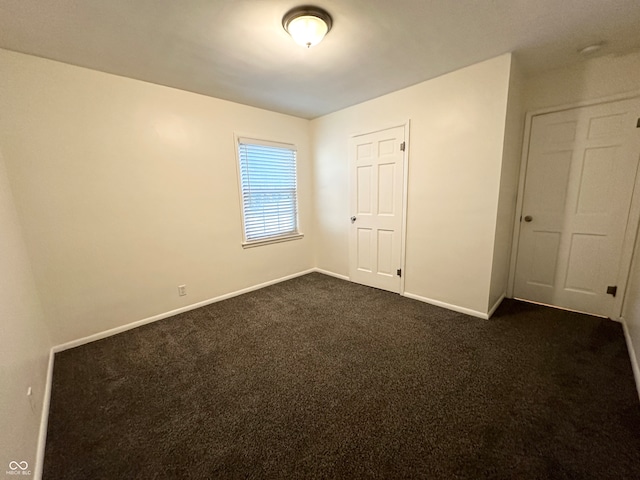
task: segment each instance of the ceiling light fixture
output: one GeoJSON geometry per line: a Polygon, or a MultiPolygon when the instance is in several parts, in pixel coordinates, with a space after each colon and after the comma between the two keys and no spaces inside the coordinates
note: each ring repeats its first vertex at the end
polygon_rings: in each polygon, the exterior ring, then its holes
{"type": "Polygon", "coordinates": [[[283,17],[282,24],[284,28],[291,36],[295,42],[308,48],[318,44],[331,29],[332,25],[332,19],[328,12],[320,8],[312,6],[301,6],[291,10],[283,17]]]}

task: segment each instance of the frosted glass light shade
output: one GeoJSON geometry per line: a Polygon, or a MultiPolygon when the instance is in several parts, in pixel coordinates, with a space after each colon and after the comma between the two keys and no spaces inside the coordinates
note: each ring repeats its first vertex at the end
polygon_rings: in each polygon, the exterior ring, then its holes
{"type": "Polygon", "coordinates": [[[283,28],[289,33],[296,43],[308,47],[316,45],[321,41],[331,28],[332,24],[332,20],[328,13],[321,9],[317,9],[314,7],[301,7],[293,10],[286,14],[283,20],[283,28]]]}
{"type": "Polygon", "coordinates": [[[305,15],[292,20],[288,26],[288,31],[296,43],[309,47],[316,45],[322,40],[328,31],[328,27],[324,21],[317,17],[305,15]]]}

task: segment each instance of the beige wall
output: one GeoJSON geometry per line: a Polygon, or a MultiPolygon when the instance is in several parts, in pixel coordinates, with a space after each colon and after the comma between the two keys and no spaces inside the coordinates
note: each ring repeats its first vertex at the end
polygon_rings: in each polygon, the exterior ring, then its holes
{"type": "Polygon", "coordinates": [[[488,309],[494,308],[507,291],[511,257],[513,233],[521,158],[523,133],[525,120],[523,101],[524,78],[516,59],[513,59],[510,71],[508,101],[503,152],[502,167],[500,177],[500,188],[495,239],[488,309]]]}
{"type": "Polygon", "coordinates": [[[590,59],[566,68],[545,72],[541,74],[527,78],[525,89],[525,111],[533,111],[544,108],[573,104],[581,102],[629,92],[640,92],[640,50],[624,55],[612,55],[590,59]]]}
{"type": "MultiPolygon", "coordinates": [[[[635,253],[625,299],[623,311],[623,320],[626,325],[628,332],[632,350],[630,353],[632,358],[636,361],[640,360],[640,236],[638,236],[635,248],[635,253]]],[[[635,372],[639,395],[640,393],[640,371],[636,370],[635,372]]],[[[638,368],[638,363],[633,367],[638,368]]]]}
{"type": "Polygon", "coordinates": [[[208,97],[11,52],[0,50],[0,144],[2,148],[53,343],[58,344],[312,268],[311,164],[308,121],[208,97]],[[233,132],[291,143],[298,145],[300,223],[305,239],[247,249],[241,248],[242,230],[233,132]],[[188,296],[179,298],[176,286],[186,283],[188,296]]]}
{"type": "Polygon", "coordinates": [[[27,461],[31,470],[35,470],[36,448],[41,418],[50,344],[44,323],[44,319],[21,230],[7,177],[3,157],[0,151],[0,382],[0,473],[5,471],[11,461],[27,461]],[[32,387],[32,395],[27,397],[28,387],[32,387]]]}
{"type": "Polygon", "coordinates": [[[311,121],[314,157],[317,252],[317,267],[348,276],[349,189],[348,140],[350,135],[369,132],[411,121],[409,164],[406,275],[406,292],[420,297],[477,313],[487,313],[496,227],[511,55],[507,54],[311,121]]]}

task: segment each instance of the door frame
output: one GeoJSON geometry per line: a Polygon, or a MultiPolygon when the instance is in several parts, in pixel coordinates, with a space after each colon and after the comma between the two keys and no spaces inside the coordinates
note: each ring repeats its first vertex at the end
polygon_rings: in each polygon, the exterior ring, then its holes
{"type": "MultiPolygon", "coordinates": [[[[349,190],[349,216],[351,215],[352,171],[351,172],[350,143],[354,138],[371,134],[398,127],[404,127],[404,133],[405,149],[403,159],[403,182],[401,228],[401,246],[400,259],[402,274],[400,278],[400,289],[399,294],[404,296],[405,291],[406,269],[406,245],[408,190],[408,176],[410,148],[410,126],[411,120],[407,119],[402,123],[394,123],[378,128],[373,129],[366,132],[349,134],[347,148],[348,152],[349,190]]],[[[350,271],[351,258],[349,258],[349,269],[350,271]]],[[[352,281],[350,275],[348,280],[352,281]]],[[[351,240],[349,233],[349,242],[351,240]]]]}
{"type": "MultiPolygon", "coordinates": [[[[508,298],[513,298],[516,266],[520,235],[521,223],[520,219],[523,213],[523,201],[527,167],[531,137],[531,130],[533,118],[537,116],[546,114],[619,101],[635,99],[640,99],[640,90],[574,103],[534,110],[526,113],[519,177],[514,223],[507,295],[508,298]]],[[[617,282],[618,292],[615,298],[611,319],[616,320],[622,319],[622,312],[638,230],[640,223],[640,166],[636,175],[624,237],[617,282]]]]}

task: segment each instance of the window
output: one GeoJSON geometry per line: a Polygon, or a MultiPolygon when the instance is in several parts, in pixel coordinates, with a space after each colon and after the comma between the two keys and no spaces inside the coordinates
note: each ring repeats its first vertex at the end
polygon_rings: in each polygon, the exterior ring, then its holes
{"type": "Polygon", "coordinates": [[[266,243],[294,239],[303,237],[298,230],[297,199],[296,146],[239,137],[238,142],[239,170],[244,232],[244,246],[248,247],[266,243]]]}

